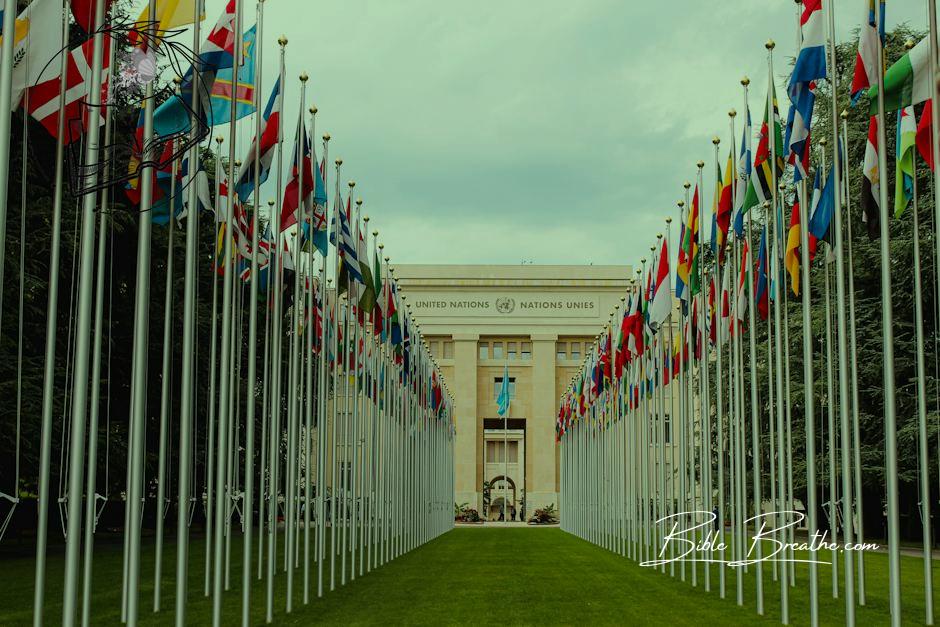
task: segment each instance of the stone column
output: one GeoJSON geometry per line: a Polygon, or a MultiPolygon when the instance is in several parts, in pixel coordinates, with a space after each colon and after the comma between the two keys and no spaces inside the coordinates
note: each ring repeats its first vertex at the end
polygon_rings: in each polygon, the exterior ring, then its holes
{"type": "Polygon", "coordinates": [[[532,460],[531,492],[527,492],[526,512],[529,517],[536,509],[551,504],[557,505],[556,478],[556,464],[554,422],[557,401],[555,393],[555,354],[557,334],[535,334],[531,336],[532,344],[532,396],[531,415],[527,421],[526,449],[532,460]]]}
{"type": "Polygon", "coordinates": [[[482,452],[477,450],[478,436],[477,399],[477,378],[478,334],[454,334],[454,384],[456,435],[454,451],[455,477],[455,496],[457,504],[468,503],[482,513],[482,499],[481,486],[477,484],[477,466],[481,459],[482,452]]]}

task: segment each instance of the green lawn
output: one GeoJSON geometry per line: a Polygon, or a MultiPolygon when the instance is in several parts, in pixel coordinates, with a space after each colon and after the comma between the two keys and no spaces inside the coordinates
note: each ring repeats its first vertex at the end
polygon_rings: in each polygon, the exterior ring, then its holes
{"type": "MultiPolygon", "coordinates": [[[[286,577],[279,569],[275,586],[275,622],[279,624],[487,624],[742,624],[779,622],[779,585],[772,580],[769,565],[765,566],[766,616],[762,619],[754,612],[753,573],[747,576],[744,608],[734,604],[734,574],[728,576],[728,599],[719,599],[715,575],[712,592],[705,593],[700,572],[698,589],[673,577],[636,566],[633,562],[555,529],[516,528],[512,529],[477,528],[455,530],[317,600],[315,564],[311,564],[313,589],[309,606],[302,603],[302,568],[295,577],[295,610],[285,615],[286,577]]],[[[26,624],[31,621],[33,558],[8,546],[0,554],[0,625],[26,624]]],[[[93,614],[95,624],[120,624],[121,543],[119,539],[101,540],[96,544],[93,614]]],[[[165,562],[164,611],[152,614],[152,544],[142,558],[141,623],[168,624],[172,623],[174,547],[168,543],[165,562]]],[[[858,610],[858,624],[887,624],[886,559],[882,553],[866,555],[869,606],[858,610]]],[[[923,623],[922,561],[906,556],[902,562],[904,586],[904,620],[911,624],[923,623]]],[[[202,594],[204,543],[193,540],[189,612],[190,623],[207,624],[212,606],[202,594]]],[[[61,619],[62,551],[53,549],[50,556],[46,619],[51,625],[61,619]]],[[[233,542],[231,590],[226,594],[224,624],[238,624],[241,610],[240,542],[233,542]]],[[[843,624],[843,603],[832,598],[829,567],[819,568],[822,624],[843,624]]],[[[797,588],[791,590],[792,624],[808,623],[805,566],[797,567],[797,588]]],[[[252,622],[264,622],[264,584],[257,581],[252,593],[252,622]]],[[[934,580],[940,579],[935,565],[934,580]]]]}

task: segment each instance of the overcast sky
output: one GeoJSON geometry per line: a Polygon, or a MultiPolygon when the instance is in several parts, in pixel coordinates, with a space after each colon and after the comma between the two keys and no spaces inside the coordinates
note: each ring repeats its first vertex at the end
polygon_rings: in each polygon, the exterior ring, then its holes
{"type": "MultiPolygon", "coordinates": [[[[792,0],[625,2],[621,0],[506,0],[469,3],[443,0],[355,0],[333,1],[267,0],[264,23],[264,102],[277,72],[277,37],[287,35],[286,146],[291,147],[297,115],[300,71],[309,73],[307,99],[319,108],[317,134],[331,133],[330,159],[344,158],[342,180],[355,179],[363,205],[394,263],[635,263],[647,251],[683,193],[682,182],[693,179],[699,158],[713,166],[711,137],[722,137],[722,165],[726,159],[730,136],[727,111],[744,109],[740,77],[752,77],[751,113],[758,123],[767,86],[765,40],[776,39],[775,67],[781,76],[796,47],[796,7],[792,0]]],[[[864,0],[836,1],[838,39],[847,39],[862,20],[864,0]]],[[[889,4],[888,29],[900,22],[927,27],[923,1],[889,4]]],[[[207,28],[217,19],[225,0],[207,0],[207,28]]],[[[777,76],[782,115],[786,114],[784,78],[777,76]]],[[[254,22],[254,2],[245,1],[246,26],[254,22]]],[[[263,192],[273,197],[275,189],[269,182],[263,192]]],[[[710,208],[711,185],[704,204],[710,208]]]]}

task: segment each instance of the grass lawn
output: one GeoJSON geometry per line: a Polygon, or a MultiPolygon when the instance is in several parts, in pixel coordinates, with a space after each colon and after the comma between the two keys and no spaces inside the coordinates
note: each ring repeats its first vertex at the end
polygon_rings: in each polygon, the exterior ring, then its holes
{"type": "MultiPolygon", "coordinates": [[[[769,564],[764,566],[766,614],[762,619],[754,611],[753,572],[746,576],[744,608],[734,604],[734,573],[728,574],[728,599],[719,599],[715,574],[712,592],[704,592],[701,570],[697,589],[675,578],[650,570],[556,529],[510,528],[457,529],[342,587],[331,593],[316,599],[316,564],[311,564],[312,599],[306,607],[302,601],[302,567],[295,576],[294,613],[285,615],[286,577],[279,568],[275,583],[275,623],[280,624],[537,624],[726,624],[779,623],[779,584],[772,580],[769,564]]],[[[32,553],[7,546],[0,555],[0,625],[26,624],[32,621],[33,563],[32,553]]],[[[120,622],[121,541],[101,538],[96,544],[92,615],[94,624],[116,625],[120,622]]],[[[153,544],[142,555],[141,618],[142,624],[171,624],[174,593],[175,546],[168,543],[164,563],[163,612],[152,614],[153,544]]],[[[887,564],[885,554],[866,554],[868,606],[857,611],[858,624],[887,624],[887,564]]],[[[923,625],[922,562],[915,557],[902,557],[904,622],[923,625]]],[[[204,543],[194,538],[191,555],[189,622],[206,625],[211,617],[211,603],[202,595],[204,543]]],[[[50,550],[46,621],[52,625],[61,619],[62,548],[50,550]]],[[[233,540],[231,586],[224,599],[224,625],[238,624],[241,610],[241,576],[240,543],[233,540]]],[[[820,567],[820,614],[823,624],[843,624],[843,601],[832,599],[829,566],[820,567]]],[[[793,624],[806,624],[808,599],[806,566],[797,565],[797,587],[791,590],[791,616],[793,624]]],[[[263,582],[256,582],[252,592],[252,622],[263,623],[265,591],[263,582]]],[[[934,580],[940,579],[935,561],[934,580]]]]}

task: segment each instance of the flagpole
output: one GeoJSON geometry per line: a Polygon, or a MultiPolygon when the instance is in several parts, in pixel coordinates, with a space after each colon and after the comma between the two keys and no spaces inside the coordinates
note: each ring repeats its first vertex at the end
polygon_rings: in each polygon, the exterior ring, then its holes
{"type": "MultiPolygon", "coordinates": [[[[894,359],[893,304],[891,277],[890,232],[887,185],[881,184],[879,188],[880,214],[880,244],[883,350],[884,414],[886,479],[886,495],[889,579],[889,603],[892,627],[900,626],[901,618],[900,542],[898,493],[897,436],[894,359]]],[[[878,152],[878,167],[880,173],[887,173],[886,119],[884,93],[884,65],[883,42],[878,38],[877,70],[878,152]]],[[[934,125],[934,134],[939,129],[934,125]]],[[[931,57],[936,60],[936,54],[931,57]]]]}
{"type": "MultiPolygon", "coordinates": [[[[94,534],[96,530],[98,513],[97,502],[97,471],[100,393],[101,389],[101,371],[104,299],[104,271],[108,238],[107,227],[110,208],[110,188],[106,187],[101,192],[101,200],[97,249],[98,265],[96,269],[96,290],[94,310],[95,319],[92,352],[92,386],[91,390],[88,459],[93,461],[88,464],[88,474],[86,484],[86,522],[84,533],[84,560],[82,598],[82,626],[90,624],[92,567],[93,561],[94,534]]],[[[105,109],[105,145],[110,157],[113,121],[110,96],[105,109]]],[[[106,80],[110,88],[110,80],[115,52],[115,46],[109,46],[109,60],[106,80]]],[[[107,159],[106,176],[110,176],[111,168],[110,159],[107,159]]]]}
{"type": "Polygon", "coordinates": [[[916,156],[912,159],[914,168],[913,175],[913,201],[912,208],[914,296],[916,341],[916,358],[918,418],[918,456],[920,499],[923,542],[925,600],[925,624],[932,625],[934,621],[933,609],[932,540],[929,474],[929,458],[927,424],[927,400],[926,375],[924,349],[925,344],[923,312],[920,243],[917,168],[916,156]]]}
{"type": "MultiPolygon", "coordinates": [[[[800,204],[801,214],[799,224],[801,243],[801,263],[803,347],[805,434],[806,444],[807,504],[806,502],[808,536],[812,537],[818,530],[817,521],[815,415],[813,383],[814,379],[813,371],[811,333],[806,332],[811,328],[811,305],[810,298],[811,290],[808,227],[809,215],[806,194],[806,183],[805,179],[800,182],[801,195],[800,204]]],[[[817,625],[819,621],[818,609],[818,575],[817,571],[815,543],[811,543],[809,549],[810,601],[810,616],[812,625],[817,625]]]]}
{"type": "MultiPolygon", "coordinates": [[[[170,501],[166,498],[167,488],[167,467],[166,452],[170,406],[172,345],[173,327],[175,322],[173,316],[174,256],[177,160],[174,158],[171,169],[170,194],[170,202],[168,224],[163,330],[163,349],[161,378],[160,419],[158,447],[158,456],[154,573],[153,612],[158,613],[161,608],[161,592],[163,557],[164,515],[164,505],[170,501]]],[[[174,77],[175,91],[179,95],[180,77],[174,77]]],[[[103,265],[103,256],[99,261],[99,266],[103,265]]],[[[103,236],[99,236],[99,241],[103,241],[103,236]]]]}
{"type": "Polygon", "coordinates": [[[345,335],[341,342],[339,337],[340,293],[340,271],[342,236],[340,229],[340,218],[338,212],[343,210],[340,194],[340,176],[342,161],[339,157],[335,161],[336,173],[335,180],[336,194],[334,216],[334,225],[335,243],[337,251],[335,269],[336,284],[333,311],[335,313],[333,338],[336,343],[336,354],[334,360],[333,374],[334,388],[332,411],[332,424],[330,440],[331,486],[330,525],[330,591],[335,590],[335,572],[337,548],[336,544],[337,480],[337,429],[339,390],[340,361],[343,356],[345,335]]]}
{"type": "MultiPolygon", "coordinates": [[[[725,557],[724,536],[724,474],[723,409],[722,351],[723,329],[722,315],[723,307],[723,277],[719,253],[716,254],[713,272],[716,292],[715,296],[716,352],[716,413],[717,449],[718,522],[720,548],[719,579],[719,595],[723,600],[726,595],[726,575],[724,561],[725,557]]],[[[720,160],[719,152],[720,138],[716,135],[713,139],[716,177],[720,180],[720,160]]],[[[723,190],[721,190],[715,201],[715,210],[719,209],[723,190]]],[[[716,213],[716,237],[721,228],[717,223],[716,213]]],[[[722,240],[722,247],[726,244],[722,240]]]]}
{"type": "MultiPolygon", "coordinates": [[[[180,431],[178,485],[177,538],[175,619],[176,625],[183,625],[186,621],[189,563],[189,522],[188,511],[191,497],[190,478],[195,472],[191,457],[194,445],[192,437],[194,408],[196,401],[197,391],[188,383],[194,379],[197,366],[195,357],[196,333],[196,292],[198,277],[199,214],[197,177],[200,167],[198,138],[199,108],[199,89],[192,89],[192,113],[190,120],[190,137],[191,145],[188,156],[188,205],[184,269],[182,350],[181,387],[179,427],[180,431]]],[[[201,39],[199,19],[195,19],[193,25],[193,43],[194,57],[198,57],[201,39]]],[[[201,84],[199,68],[194,65],[194,84],[201,84]]]]}
{"type": "MultiPolygon", "coordinates": [[[[318,461],[316,495],[317,505],[317,541],[318,597],[323,597],[323,570],[326,518],[325,506],[326,496],[326,457],[327,435],[330,425],[327,419],[328,399],[333,373],[328,371],[330,350],[335,339],[331,326],[333,317],[332,308],[328,311],[331,279],[327,278],[327,265],[329,245],[327,241],[327,254],[321,259],[321,278],[325,280],[325,288],[320,299],[322,313],[319,374],[319,403],[317,423],[317,447],[318,461]]],[[[327,175],[328,147],[330,136],[327,132],[322,136],[323,144],[323,165],[324,189],[328,187],[327,175]]],[[[329,202],[324,208],[324,218],[328,218],[329,202]]],[[[318,169],[320,164],[314,164],[318,169]]]]}
{"type": "MultiPolygon", "coordinates": [[[[276,153],[277,193],[274,211],[269,216],[269,225],[273,225],[275,244],[269,259],[269,282],[273,281],[274,289],[273,300],[271,362],[271,379],[270,406],[269,429],[269,503],[267,507],[268,523],[266,601],[265,619],[268,624],[273,621],[273,603],[277,537],[277,521],[280,456],[282,395],[281,390],[281,379],[283,368],[282,350],[283,340],[282,336],[283,314],[281,308],[283,285],[283,242],[280,223],[283,183],[283,125],[279,121],[276,153]]],[[[277,39],[280,48],[279,65],[279,85],[282,90],[281,97],[283,103],[286,99],[285,49],[289,39],[282,35],[277,39]]]]}
{"type": "MultiPolygon", "coordinates": [[[[0,183],[0,246],[0,282],[2,282],[4,270],[9,183],[10,158],[12,138],[11,134],[13,102],[14,36],[9,36],[2,39],[0,46],[0,106],[0,183]]],[[[5,0],[2,32],[13,34],[15,30],[18,5],[17,0],[5,0]]],[[[59,103],[60,119],[64,116],[64,101],[65,89],[61,87],[66,84],[65,59],[70,55],[64,50],[62,56],[59,103]]],[[[0,294],[0,317],[2,317],[2,294],[0,294]]],[[[95,45],[100,47],[100,38],[95,37],[95,45]]],[[[60,133],[59,138],[63,137],[65,133],[60,133]]],[[[60,129],[64,128],[60,120],[60,129]]]]}
{"type": "MultiPolygon", "coordinates": [[[[40,627],[43,623],[49,512],[51,451],[53,434],[52,414],[54,410],[56,341],[57,334],[62,210],[64,187],[64,174],[65,100],[67,88],[67,54],[63,53],[60,60],[55,172],[52,209],[44,364],[37,509],[37,528],[33,607],[33,627],[40,627]]],[[[5,230],[7,206],[10,132],[11,124],[12,61],[14,37],[6,37],[0,46],[0,111],[5,111],[0,117],[0,154],[6,158],[6,163],[1,170],[3,183],[0,195],[4,199],[0,204],[0,229],[4,232],[0,244],[1,250],[5,245],[5,230]]],[[[14,33],[17,0],[6,0],[3,18],[3,32],[14,33]]],[[[65,0],[62,1],[62,41],[68,40],[69,20],[65,0]]],[[[3,265],[4,252],[0,250],[0,270],[3,265]]],[[[2,316],[2,296],[0,296],[0,316],[2,316]]]]}
{"type": "MultiPolygon", "coordinates": [[[[260,172],[261,158],[260,147],[262,128],[261,89],[263,65],[263,46],[258,46],[255,55],[256,70],[253,92],[255,113],[254,194],[251,228],[251,259],[249,305],[248,363],[246,377],[246,425],[245,480],[243,506],[244,526],[242,556],[242,624],[247,627],[250,621],[252,540],[254,512],[254,483],[255,429],[257,369],[257,351],[258,285],[260,278],[258,255],[260,222],[259,218],[260,204],[260,172]]],[[[264,0],[258,0],[256,8],[257,39],[263,42],[263,14],[264,0]]],[[[237,90],[237,84],[233,82],[233,95],[237,90]]],[[[237,107],[232,103],[233,117],[237,107]]],[[[263,522],[259,511],[259,526],[263,522]]],[[[234,180],[230,183],[234,189],[234,180]]]]}
{"type": "MultiPolygon", "coordinates": [[[[151,242],[152,175],[153,165],[147,165],[152,153],[153,127],[153,82],[149,81],[145,90],[143,153],[141,175],[141,202],[139,222],[132,374],[130,423],[129,430],[127,503],[129,510],[125,533],[128,537],[127,582],[127,624],[132,627],[136,625],[138,617],[140,556],[140,534],[143,502],[145,422],[146,418],[147,360],[148,355],[151,242]]],[[[153,36],[156,11],[155,0],[149,0],[150,35],[153,36]]],[[[92,84],[99,84],[100,61],[93,64],[92,84]]],[[[94,211],[94,197],[88,194],[85,198],[85,210],[90,213],[94,211]]],[[[104,17],[104,2],[98,0],[96,12],[101,16],[96,22],[102,25],[104,17]]],[[[89,96],[94,104],[97,99],[97,90],[91,90],[89,96]]],[[[85,148],[90,151],[96,142],[92,139],[85,148]]],[[[86,377],[75,372],[75,382],[86,377]]],[[[73,417],[73,425],[84,420],[73,417]]],[[[93,121],[89,128],[97,128],[93,121]]],[[[95,55],[100,60],[100,49],[95,55]]],[[[69,533],[73,538],[78,534],[69,533]]]]}
{"type": "MultiPolygon", "coordinates": [[[[851,195],[849,188],[850,179],[846,176],[846,214],[849,218],[846,222],[846,250],[848,257],[848,282],[849,326],[852,384],[851,394],[853,443],[852,441],[855,503],[851,519],[857,528],[857,542],[864,542],[863,520],[861,515],[863,502],[861,468],[858,386],[858,362],[855,299],[854,264],[852,226],[851,195]]],[[[859,552],[857,561],[858,595],[858,603],[863,606],[866,604],[864,568],[864,552],[859,552]]],[[[842,146],[848,147],[847,123],[848,111],[843,110],[841,114],[842,122],[842,146]]]]}
{"type": "MultiPolygon", "coordinates": [[[[754,309],[756,305],[747,307],[748,317],[750,390],[750,400],[752,463],[752,487],[754,506],[755,525],[760,523],[762,512],[762,490],[760,470],[761,454],[759,435],[758,394],[757,386],[758,380],[756,369],[756,338],[757,328],[754,309]]],[[[764,615],[762,544],[758,541],[755,546],[756,610],[759,615],[764,615]]],[[[767,131],[770,143],[775,144],[775,113],[768,100],[768,110],[766,115],[767,131]]],[[[748,259],[746,271],[748,286],[748,298],[753,298],[754,278],[754,264],[748,259]]],[[[753,214],[748,216],[746,237],[749,245],[753,240],[752,228],[753,214]]],[[[745,110],[747,108],[749,79],[744,79],[745,110]]],[[[769,60],[773,45],[771,41],[766,46],[769,60]]],[[[769,94],[768,99],[772,98],[773,84],[772,80],[768,87],[769,94]]],[[[774,162],[772,169],[777,166],[774,162]]]]}

